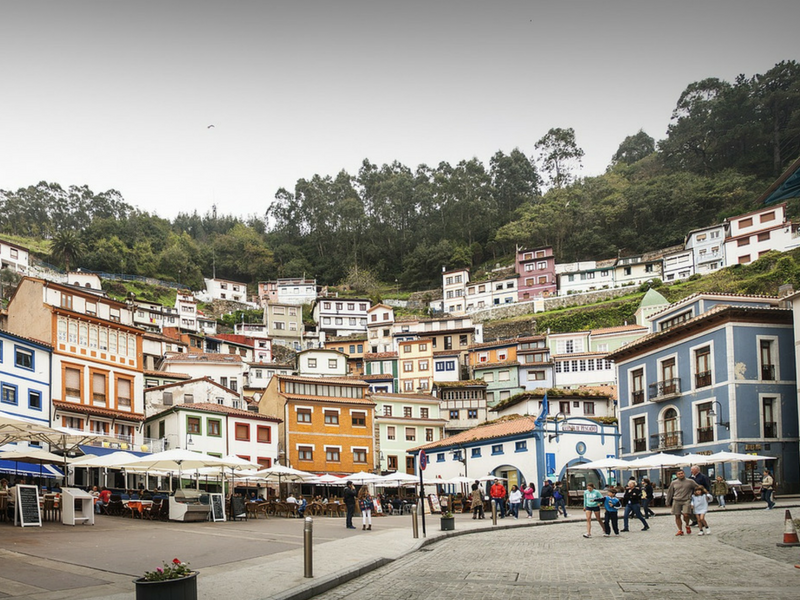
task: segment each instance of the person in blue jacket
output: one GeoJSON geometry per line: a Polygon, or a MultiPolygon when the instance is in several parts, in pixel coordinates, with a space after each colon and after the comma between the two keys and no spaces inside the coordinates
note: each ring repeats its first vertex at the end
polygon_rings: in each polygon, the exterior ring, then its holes
{"type": "Polygon", "coordinates": [[[604,537],[610,537],[611,529],[613,527],[615,537],[619,535],[618,520],[618,511],[621,505],[620,501],[616,496],[616,488],[613,486],[608,486],[608,495],[605,496],[604,501],[604,507],[605,511],[604,520],[604,537]]]}

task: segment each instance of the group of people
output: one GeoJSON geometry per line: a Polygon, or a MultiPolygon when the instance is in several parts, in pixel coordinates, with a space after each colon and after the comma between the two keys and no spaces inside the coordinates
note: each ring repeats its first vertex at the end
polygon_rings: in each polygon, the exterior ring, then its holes
{"type": "Polygon", "coordinates": [[[362,518],[362,530],[372,530],[372,512],[374,505],[374,500],[366,485],[362,485],[360,489],[356,492],[355,486],[352,481],[347,481],[343,496],[346,512],[346,529],[358,529],[353,524],[353,519],[355,512],[356,502],[358,502],[362,518]]]}
{"type": "MultiPolygon", "coordinates": [[[[621,493],[615,485],[609,485],[605,493],[595,489],[594,484],[588,482],[584,497],[584,508],[587,530],[583,537],[591,538],[592,521],[593,516],[602,529],[604,537],[609,537],[613,531],[615,536],[619,535],[618,518],[619,509],[624,506],[623,527],[622,532],[629,532],[629,518],[633,517],[639,520],[643,526],[642,531],[650,530],[647,520],[656,514],[649,508],[654,498],[653,486],[648,478],[644,478],[640,485],[632,476],[621,493]],[[604,509],[604,519],[600,518],[600,508],[604,509]],[[622,500],[618,497],[622,493],[622,500]]],[[[697,466],[692,466],[689,478],[682,469],[677,471],[667,491],[665,500],[674,517],[677,529],[676,536],[692,534],[692,527],[696,527],[698,535],[709,535],[711,531],[706,516],[709,509],[709,504],[715,497],[721,509],[726,508],[725,497],[731,489],[721,476],[717,476],[713,483],[697,466]]],[[[774,507],[772,496],[774,489],[774,480],[769,470],[764,470],[762,477],[762,499],[767,502],[766,511],[774,507]]]]}

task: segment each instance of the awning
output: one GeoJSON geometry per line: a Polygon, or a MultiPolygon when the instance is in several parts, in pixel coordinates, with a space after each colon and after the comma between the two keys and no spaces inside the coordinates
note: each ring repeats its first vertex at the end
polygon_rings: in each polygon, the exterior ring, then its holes
{"type": "Polygon", "coordinates": [[[17,474],[28,477],[46,477],[50,478],[59,477],[63,477],[63,472],[58,468],[52,465],[42,464],[40,470],[40,465],[14,461],[10,460],[0,460],[0,473],[17,474]]]}
{"type": "MultiPolygon", "coordinates": [[[[79,445],[78,448],[85,454],[92,454],[96,456],[101,456],[115,452],[119,452],[120,448],[86,445],[79,445]]],[[[152,453],[139,452],[128,449],[125,451],[140,457],[143,456],[148,456],[152,453]]]]}

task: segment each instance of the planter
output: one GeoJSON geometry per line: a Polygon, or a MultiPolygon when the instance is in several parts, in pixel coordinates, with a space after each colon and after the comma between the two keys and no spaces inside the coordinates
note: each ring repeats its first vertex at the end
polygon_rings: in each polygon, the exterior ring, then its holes
{"type": "Polygon", "coordinates": [[[556,520],[558,515],[558,511],[554,509],[549,510],[539,509],[539,520],[556,520]]]}
{"type": "Polygon", "coordinates": [[[441,523],[441,531],[451,531],[455,529],[455,517],[441,517],[440,521],[441,523]]]}
{"type": "Polygon", "coordinates": [[[147,581],[141,578],[134,580],[136,588],[136,600],[197,600],[197,578],[198,572],[194,572],[190,575],[179,579],[175,579],[160,581],[147,581]]]}

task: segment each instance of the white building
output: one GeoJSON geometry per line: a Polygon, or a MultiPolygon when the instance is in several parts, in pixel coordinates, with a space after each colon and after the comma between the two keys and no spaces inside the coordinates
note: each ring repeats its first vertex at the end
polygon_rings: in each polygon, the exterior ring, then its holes
{"type": "Polygon", "coordinates": [[[767,207],[734,217],[726,218],[725,223],[728,234],[724,243],[725,260],[727,265],[746,264],[756,261],[764,254],[772,250],[784,251],[793,243],[791,226],[787,226],[785,214],[785,204],[780,204],[767,207]]]}
{"type": "Polygon", "coordinates": [[[356,333],[363,334],[367,333],[368,313],[371,306],[371,300],[360,298],[321,298],[313,307],[313,317],[320,330],[330,336],[346,336],[356,333]]]}
{"type": "Polygon", "coordinates": [[[563,265],[556,265],[559,295],[565,295],[579,293],[614,287],[614,267],[615,259],[599,261],[585,261],[563,265]]]}
{"type": "Polygon", "coordinates": [[[384,304],[377,304],[368,309],[367,332],[367,341],[371,353],[391,352],[396,350],[393,340],[393,334],[395,321],[393,308],[384,304]]]}
{"type": "Polygon", "coordinates": [[[240,356],[232,354],[196,353],[169,353],[164,358],[162,369],[166,371],[189,374],[193,379],[208,377],[222,386],[240,394],[243,387],[245,367],[245,363],[240,356]]]}
{"type": "Polygon", "coordinates": [[[197,315],[197,302],[193,295],[188,291],[182,291],[178,290],[176,294],[175,307],[179,317],[178,327],[182,330],[194,332],[198,332],[197,315]]]}
{"type": "Polygon", "coordinates": [[[663,260],[663,280],[666,282],[673,282],[687,279],[695,273],[694,264],[694,252],[690,249],[686,249],[670,253],[664,255],[663,260]]]}
{"type": "Polygon", "coordinates": [[[246,408],[239,393],[216,382],[209,377],[202,377],[155,386],[146,388],[144,392],[145,404],[144,402],[145,416],[149,417],[175,406],[207,403],[241,409],[246,408]]]}
{"type": "Polygon", "coordinates": [[[0,239],[0,268],[4,269],[8,268],[20,274],[27,274],[29,265],[29,253],[28,249],[8,241],[0,239]]]}
{"type": "Polygon", "coordinates": [[[244,283],[216,278],[204,278],[206,295],[212,300],[219,300],[236,302],[241,303],[247,303],[247,285],[244,283]]]}
{"type": "Polygon", "coordinates": [[[317,297],[317,287],[315,279],[295,278],[280,278],[274,281],[259,282],[259,297],[263,307],[269,303],[274,303],[298,306],[313,303],[317,297]]]}
{"type": "Polygon", "coordinates": [[[690,231],[685,240],[685,248],[692,251],[693,257],[694,272],[703,275],[716,271],[726,266],[726,262],[724,245],[725,241],[725,226],[721,224],[711,226],[690,231]]]}
{"type": "Polygon", "coordinates": [[[347,355],[337,350],[322,348],[303,350],[297,354],[297,374],[302,377],[347,377],[347,355]]]}

